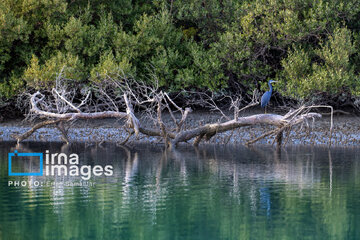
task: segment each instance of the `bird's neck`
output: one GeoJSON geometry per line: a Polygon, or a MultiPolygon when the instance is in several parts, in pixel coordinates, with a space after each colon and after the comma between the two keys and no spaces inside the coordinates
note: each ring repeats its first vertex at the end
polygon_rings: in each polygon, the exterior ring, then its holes
{"type": "Polygon", "coordinates": [[[268,83],[270,90],[268,91],[272,92],[273,90],[273,88],[270,82],[268,83]]]}

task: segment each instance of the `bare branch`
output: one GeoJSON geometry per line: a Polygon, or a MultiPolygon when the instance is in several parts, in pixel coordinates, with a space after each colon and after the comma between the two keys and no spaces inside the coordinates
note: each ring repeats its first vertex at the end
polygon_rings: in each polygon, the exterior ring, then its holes
{"type": "MultiPolygon", "coordinates": [[[[168,93],[160,91],[157,84],[153,87],[126,77],[123,73],[119,73],[118,79],[114,79],[107,76],[105,80],[106,84],[95,84],[94,98],[90,91],[84,92],[80,104],[74,104],[74,90],[67,85],[60,73],[56,81],[56,87],[48,95],[37,92],[29,96],[30,108],[28,116],[44,118],[47,120],[37,124],[28,132],[17,138],[19,142],[30,136],[33,132],[42,127],[54,124],[60,131],[64,141],[69,142],[67,131],[63,124],[77,119],[126,118],[127,120],[124,127],[129,134],[121,144],[126,143],[134,133],[138,140],[140,132],[145,137],[160,137],[164,140],[166,147],[169,143],[173,146],[192,140],[195,147],[203,140],[207,141],[217,134],[247,126],[257,125],[261,124],[275,126],[275,128],[247,142],[247,144],[251,144],[269,136],[274,136],[277,143],[281,145],[285,130],[285,142],[287,142],[293,126],[300,125],[309,126],[308,121],[322,116],[318,113],[310,112],[313,108],[331,108],[330,144],[333,127],[333,109],[329,106],[303,106],[284,115],[272,114],[259,114],[239,117],[240,112],[259,104],[259,93],[254,90],[251,103],[241,109],[242,100],[241,95],[234,100],[228,95],[220,96],[221,101],[231,99],[230,109],[234,109],[233,119],[227,116],[216,103],[219,99],[218,97],[204,93],[195,93],[200,99],[201,104],[208,107],[213,111],[219,111],[222,117],[213,123],[201,124],[186,130],[184,126],[190,112],[192,112],[191,108],[183,108],[177,105],[168,93]],[[167,110],[176,128],[172,124],[165,121],[163,117],[164,109],[167,110]],[[144,127],[141,122],[151,120],[155,123],[153,127],[144,127]],[[135,110],[142,109],[139,113],[139,119],[135,114],[135,110]],[[119,112],[120,108],[126,108],[126,112],[119,112]]],[[[233,134],[231,134],[224,141],[228,143],[233,134]]]]}
{"type": "Polygon", "coordinates": [[[126,94],[122,95],[124,96],[125,103],[127,108],[126,107],[126,111],[128,119],[128,123],[129,127],[133,128],[135,132],[135,135],[138,136],[139,132],[140,123],[138,119],[136,117],[134,113],[134,111],[131,103],[128,98],[126,94]]]}
{"type": "Polygon", "coordinates": [[[76,107],[62,96],[61,96],[57,90],[53,88],[52,91],[54,94],[55,94],[62,100],[72,108],[79,113],[81,112],[79,108],[76,107]]]}
{"type": "Polygon", "coordinates": [[[36,130],[48,125],[59,123],[59,122],[64,120],[60,119],[57,119],[59,120],[50,120],[41,122],[37,124],[28,131],[20,136],[18,136],[16,137],[17,141],[17,143],[19,143],[25,139],[31,136],[36,130]]]}

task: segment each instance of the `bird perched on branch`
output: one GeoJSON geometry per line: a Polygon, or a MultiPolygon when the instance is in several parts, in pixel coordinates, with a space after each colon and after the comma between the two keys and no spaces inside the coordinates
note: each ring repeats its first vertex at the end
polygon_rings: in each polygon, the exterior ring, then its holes
{"type": "Polygon", "coordinates": [[[270,100],[272,93],[273,88],[271,84],[272,83],[277,82],[273,80],[270,80],[268,83],[270,90],[265,92],[262,97],[261,100],[261,107],[264,108],[265,108],[265,114],[266,112],[266,107],[268,104],[270,100]]]}

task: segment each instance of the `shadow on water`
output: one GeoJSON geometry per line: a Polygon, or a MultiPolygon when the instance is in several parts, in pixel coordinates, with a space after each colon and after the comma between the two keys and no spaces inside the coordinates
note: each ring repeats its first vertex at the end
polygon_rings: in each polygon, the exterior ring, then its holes
{"type": "MultiPolygon", "coordinates": [[[[168,150],[152,145],[136,145],[130,148],[124,146],[108,145],[104,147],[75,144],[70,145],[27,143],[23,145],[1,143],[0,148],[0,239],[22,239],[24,235],[29,239],[269,239],[293,239],[297,237],[309,239],[359,239],[360,209],[360,154],[360,149],[295,147],[280,149],[262,146],[249,148],[241,146],[235,147],[204,146],[197,148],[182,146],[176,149],[168,150]],[[64,176],[37,176],[9,177],[7,173],[7,153],[16,149],[20,152],[62,152],[68,154],[75,153],[79,155],[80,165],[111,165],[115,168],[113,176],[91,176],[90,181],[95,185],[72,186],[59,183],[81,181],[80,177],[64,176]],[[33,181],[58,183],[55,185],[15,187],[8,185],[8,181],[33,181]]],[[[25,163],[19,163],[24,171],[28,171],[39,166],[25,163]]]]}

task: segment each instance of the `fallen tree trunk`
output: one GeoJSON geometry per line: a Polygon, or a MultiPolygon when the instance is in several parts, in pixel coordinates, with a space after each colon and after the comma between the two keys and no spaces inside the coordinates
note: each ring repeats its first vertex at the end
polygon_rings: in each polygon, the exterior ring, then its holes
{"type": "MultiPolygon", "coordinates": [[[[60,131],[63,137],[64,141],[69,142],[65,128],[63,124],[79,119],[97,119],[108,118],[127,119],[124,126],[129,134],[122,143],[126,143],[135,133],[136,139],[140,133],[145,136],[149,136],[162,138],[166,146],[176,146],[182,142],[188,142],[192,140],[194,145],[198,145],[202,140],[207,141],[217,134],[237,129],[241,127],[259,125],[259,124],[275,126],[276,128],[269,131],[260,136],[246,142],[246,144],[252,144],[266,137],[273,136],[279,145],[281,145],[284,131],[289,135],[289,129],[296,125],[304,123],[308,125],[308,119],[320,118],[321,114],[309,112],[314,106],[305,107],[303,106],[284,115],[272,114],[259,114],[243,117],[239,117],[239,112],[243,109],[260,104],[259,103],[256,96],[247,107],[240,109],[238,105],[231,106],[234,110],[233,119],[231,119],[222,112],[221,113],[227,120],[223,122],[219,121],[188,129],[184,128],[188,115],[192,112],[190,108],[183,109],[175,104],[168,94],[155,90],[145,97],[136,95],[136,90],[128,88],[128,91],[124,91],[122,98],[126,108],[125,112],[111,110],[96,112],[84,112],[81,108],[85,103],[89,95],[77,106],[73,102],[66,98],[66,91],[62,91],[53,89],[52,93],[54,102],[48,103],[49,99],[39,92],[34,93],[30,98],[30,104],[31,108],[29,114],[46,120],[37,124],[23,135],[17,137],[17,141],[20,142],[29,137],[38,129],[50,125],[55,125],[60,131]],[[155,128],[148,128],[144,127],[136,116],[131,99],[135,99],[134,104],[148,110],[150,114],[148,118],[154,120],[155,128]],[[165,109],[169,112],[175,128],[166,125],[163,121],[162,113],[165,109]],[[182,115],[177,119],[171,109],[175,109],[182,115]],[[145,105],[149,103],[153,105],[145,105]]],[[[235,100],[232,104],[239,104],[239,100],[235,100]]],[[[332,122],[331,124],[330,133],[332,130],[332,122]]],[[[220,110],[217,106],[213,108],[220,110]]],[[[214,104],[213,100],[210,104],[214,104]]]]}
{"type": "MultiPolygon", "coordinates": [[[[258,114],[246,117],[240,117],[236,120],[231,120],[223,123],[207,124],[191,130],[181,132],[181,133],[176,135],[176,136],[172,142],[173,145],[176,145],[181,142],[185,142],[190,140],[196,137],[205,137],[207,141],[214,135],[220,133],[236,129],[241,127],[262,124],[273,125],[279,128],[273,132],[277,134],[280,129],[282,133],[282,128],[287,125],[292,123],[283,116],[274,114],[258,114]]],[[[304,120],[310,118],[321,117],[321,115],[317,113],[309,113],[300,116],[304,120]]],[[[196,140],[199,142],[201,139],[196,140]]],[[[297,123],[301,122],[295,121],[297,123]]],[[[261,139],[260,137],[257,141],[261,139]]]]}
{"type": "MultiPolygon", "coordinates": [[[[260,114],[246,117],[241,117],[236,120],[231,120],[223,123],[207,124],[194,129],[189,130],[181,132],[180,134],[176,135],[175,139],[171,143],[175,145],[180,142],[184,142],[189,140],[193,138],[203,136],[203,137],[209,136],[242,127],[247,126],[259,124],[267,124],[277,126],[281,126],[284,124],[283,120],[283,116],[279,115],[271,114],[260,114]]],[[[206,139],[209,140],[209,137],[206,139]]]]}

